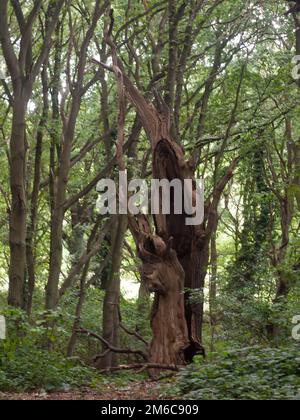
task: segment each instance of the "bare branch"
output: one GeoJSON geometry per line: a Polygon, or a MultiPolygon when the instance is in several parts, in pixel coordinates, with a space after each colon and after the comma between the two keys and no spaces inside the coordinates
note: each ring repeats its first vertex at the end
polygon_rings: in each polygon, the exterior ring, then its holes
{"type": "Polygon", "coordinates": [[[84,334],[90,337],[92,337],[98,340],[111,351],[115,353],[122,354],[134,354],[138,356],[141,356],[146,362],[148,359],[148,355],[144,352],[140,350],[124,349],[118,348],[113,346],[106,340],[101,336],[95,333],[82,328],[81,328],[76,331],[79,334],[84,334]]]}
{"type": "Polygon", "coordinates": [[[149,344],[139,333],[135,331],[131,331],[121,323],[120,326],[120,328],[124,330],[128,335],[134,336],[139,340],[143,342],[146,346],[149,346],[149,344]]]}

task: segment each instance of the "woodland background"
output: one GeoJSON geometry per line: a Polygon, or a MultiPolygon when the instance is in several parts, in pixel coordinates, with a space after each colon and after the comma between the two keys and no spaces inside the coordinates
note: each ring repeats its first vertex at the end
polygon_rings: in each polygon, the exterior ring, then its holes
{"type": "MultiPolygon", "coordinates": [[[[200,399],[291,399],[299,397],[300,381],[299,344],[292,338],[293,318],[300,314],[299,300],[300,250],[299,228],[300,192],[300,82],[291,75],[296,72],[294,57],[300,54],[300,17],[297,5],[291,13],[285,14],[296,2],[249,0],[127,0],[63,0],[37,1],[1,0],[0,10],[1,61],[5,76],[0,85],[0,313],[6,317],[8,338],[0,341],[0,392],[15,392],[40,390],[65,392],[76,388],[93,389],[98,396],[114,383],[116,389],[148,378],[145,356],[152,336],[150,321],[153,299],[136,245],[139,241],[123,215],[103,219],[96,211],[97,183],[101,178],[118,178],[118,169],[124,164],[132,178],[151,178],[153,174],[151,145],[145,122],[134,103],[124,93],[112,66],[121,61],[123,73],[143,97],[158,108],[166,106],[170,114],[170,134],[188,158],[193,157],[195,176],[205,179],[207,216],[203,228],[205,243],[201,268],[202,286],[185,291],[192,307],[202,310],[199,323],[199,348],[193,364],[163,382],[156,395],[200,399]],[[138,372],[117,368],[137,364],[138,372]]],[[[137,390],[134,398],[146,396],[137,390]]]]}

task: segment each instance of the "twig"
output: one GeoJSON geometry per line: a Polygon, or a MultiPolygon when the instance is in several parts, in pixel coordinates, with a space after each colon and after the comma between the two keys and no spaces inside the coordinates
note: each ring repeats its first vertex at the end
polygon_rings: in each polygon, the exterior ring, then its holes
{"type": "Polygon", "coordinates": [[[110,349],[108,349],[106,350],[102,353],[93,357],[93,362],[95,363],[100,359],[104,358],[109,352],[110,354],[110,349]]]}

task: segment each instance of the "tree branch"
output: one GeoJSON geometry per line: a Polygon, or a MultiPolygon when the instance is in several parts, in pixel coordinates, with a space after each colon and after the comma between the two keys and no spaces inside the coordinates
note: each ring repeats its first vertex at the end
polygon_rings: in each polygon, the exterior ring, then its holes
{"type": "Polygon", "coordinates": [[[150,369],[167,370],[171,371],[178,372],[180,368],[180,366],[172,365],[168,365],[152,363],[147,363],[143,364],[122,365],[121,365],[117,367],[113,367],[99,371],[102,373],[107,373],[125,370],[133,370],[140,369],[145,370],[150,369]]]}
{"type": "Polygon", "coordinates": [[[131,331],[121,323],[120,324],[120,328],[124,330],[128,335],[134,336],[139,340],[145,344],[147,346],[149,346],[149,344],[139,333],[135,331],[131,331]]]}
{"type": "Polygon", "coordinates": [[[124,349],[118,348],[113,346],[106,340],[101,336],[95,333],[85,329],[81,328],[76,331],[79,334],[84,334],[90,337],[92,337],[98,340],[111,351],[115,353],[122,354],[132,354],[140,356],[146,361],[148,360],[148,355],[144,352],[140,350],[124,349]]]}
{"type": "Polygon", "coordinates": [[[18,87],[18,80],[21,76],[21,72],[16,54],[15,53],[10,38],[8,26],[8,0],[1,0],[0,5],[0,40],[5,60],[15,89],[18,87]]]}

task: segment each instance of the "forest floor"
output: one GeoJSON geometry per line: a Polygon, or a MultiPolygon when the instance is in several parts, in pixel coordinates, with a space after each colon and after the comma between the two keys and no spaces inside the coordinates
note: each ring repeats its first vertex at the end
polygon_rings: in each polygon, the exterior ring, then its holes
{"type": "Polygon", "coordinates": [[[107,385],[100,391],[87,388],[76,390],[72,390],[65,392],[60,392],[46,393],[46,391],[42,390],[36,392],[26,393],[0,393],[0,400],[158,400],[163,399],[160,386],[157,382],[149,381],[144,381],[140,382],[131,383],[125,387],[117,387],[113,385],[107,385]]]}

